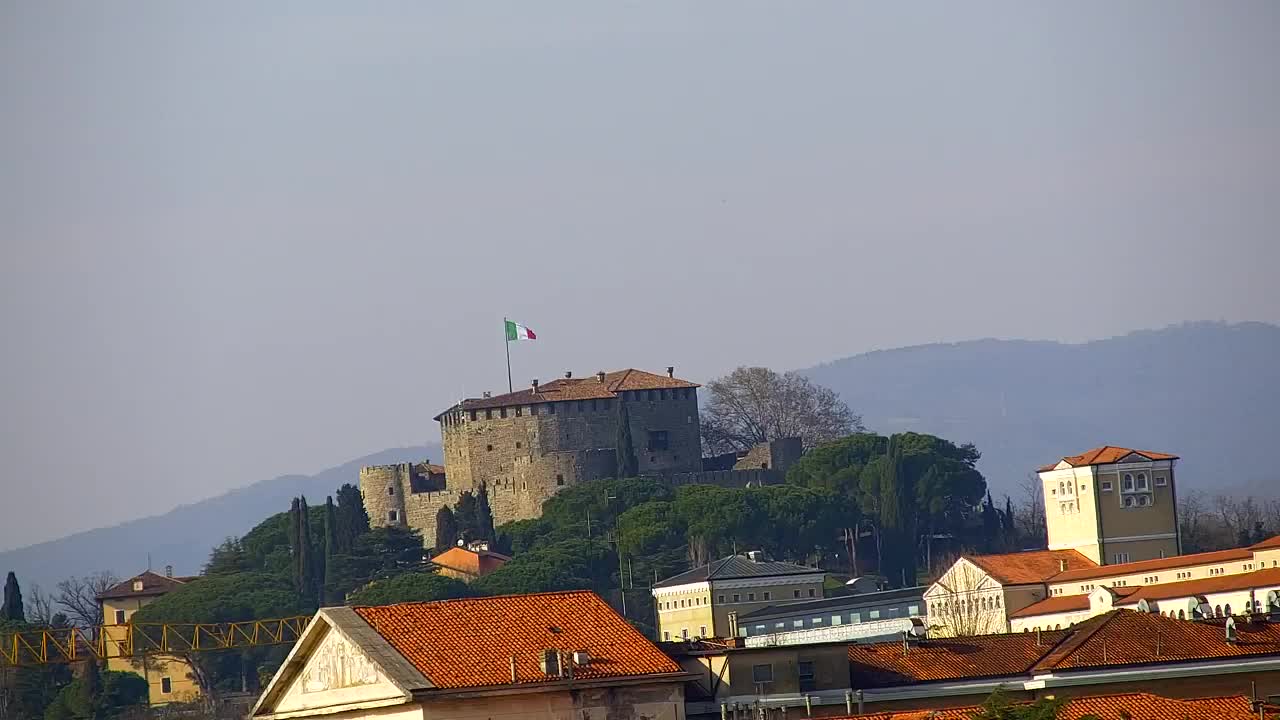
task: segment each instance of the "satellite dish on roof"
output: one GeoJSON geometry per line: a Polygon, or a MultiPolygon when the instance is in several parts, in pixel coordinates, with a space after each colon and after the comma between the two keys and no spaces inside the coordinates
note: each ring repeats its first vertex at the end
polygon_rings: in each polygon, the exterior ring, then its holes
{"type": "Polygon", "coordinates": [[[1238,634],[1234,617],[1228,617],[1225,624],[1225,638],[1227,642],[1236,642],[1238,639],[1238,634]]]}
{"type": "Polygon", "coordinates": [[[1270,590],[1267,595],[1267,613],[1273,613],[1280,612],[1280,593],[1276,590],[1270,590]]]}
{"type": "Polygon", "coordinates": [[[1153,612],[1151,605],[1147,599],[1143,598],[1138,601],[1137,606],[1137,611],[1143,613],[1149,613],[1153,612]]]}

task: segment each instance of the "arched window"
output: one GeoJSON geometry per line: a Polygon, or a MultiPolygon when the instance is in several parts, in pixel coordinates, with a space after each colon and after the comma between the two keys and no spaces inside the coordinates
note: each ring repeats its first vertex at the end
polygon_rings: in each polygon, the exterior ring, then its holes
{"type": "Polygon", "coordinates": [[[1061,629],[1061,625],[1059,624],[1055,624],[1054,630],[1059,630],[1061,629]]]}
{"type": "Polygon", "coordinates": [[[1177,614],[1177,618],[1180,620],[1185,620],[1185,611],[1183,610],[1179,610],[1177,614]]]}
{"type": "Polygon", "coordinates": [[[1223,609],[1221,605],[1215,606],[1215,617],[1223,617],[1223,609]]]}
{"type": "Polygon", "coordinates": [[[1123,490],[1132,491],[1134,488],[1133,476],[1130,474],[1125,474],[1123,478],[1123,490]]]}
{"type": "Polygon", "coordinates": [[[1229,617],[1232,616],[1232,611],[1231,606],[1229,603],[1224,606],[1224,615],[1229,617]]]}

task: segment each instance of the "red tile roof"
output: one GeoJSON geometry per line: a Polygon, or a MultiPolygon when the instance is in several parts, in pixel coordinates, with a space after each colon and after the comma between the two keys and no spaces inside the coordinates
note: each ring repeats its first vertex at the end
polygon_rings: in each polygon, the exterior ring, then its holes
{"type": "Polygon", "coordinates": [[[932,640],[913,645],[905,655],[901,643],[878,643],[849,646],[848,655],[856,687],[879,687],[933,681],[1023,675],[1058,642],[1069,635],[1069,630],[1034,633],[1002,634],[932,640]]]}
{"type": "Polygon", "coordinates": [[[1280,548],[1280,535],[1277,535],[1250,546],[1250,549],[1255,550],[1259,550],[1276,549],[1280,548]]]}
{"type": "Polygon", "coordinates": [[[996,555],[966,556],[966,558],[1003,584],[1025,584],[1042,583],[1062,573],[1062,562],[1066,561],[1067,573],[1076,568],[1084,569],[1098,567],[1093,561],[1075,550],[1045,550],[996,555]]]}
{"type": "Polygon", "coordinates": [[[190,577],[170,577],[158,574],[148,570],[138,575],[118,583],[97,596],[97,600],[106,600],[139,597],[147,597],[163,595],[189,582],[196,578],[190,577]],[[142,581],[142,590],[136,590],[134,585],[135,581],[142,581]]]}
{"type": "Polygon", "coordinates": [[[488,550],[474,550],[463,547],[453,547],[431,558],[431,562],[441,567],[477,577],[486,575],[499,568],[512,558],[508,556],[488,550]]]}
{"type": "Polygon", "coordinates": [[[1132,574],[1241,560],[1248,560],[1252,558],[1252,551],[1246,548],[1234,549],[1186,555],[1120,564],[1097,566],[1075,570],[1070,570],[1052,578],[1052,582],[1059,582],[1114,577],[1132,574]]]}
{"type": "Polygon", "coordinates": [[[515,657],[517,685],[560,681],[543,673],[539,665],[543,650],[586,651],[592,656],[589,665],[574,668],[574,679],[584,680],[676,674],[682,673],[679,666],[620,617],[603,599],[590,591],[572,591],[353,608],[357,613],[438,688],[449,689],[511,685],[511,657],[515,657]]]}
{"type": "MultiPolygon", "coordinates": [[[[1137,454],[1149,460],[1171,460],[1178,459],[1178,456],[1170,454],[1126,448],[1108,445],[1095,448],[1079,454],[1062,458],[1061,462],[1065,461],[1069,465],[1073,467],[1081,467],[1116,463],[1130,454],[1137,454]]],[[[1040,472],[1052,470],[1060,463],[1057,462],[1039,467],[1040,472]]]]}
{"type": "MultiPolygon", "coordinates": [[[[444,412],[457,408],[465,411],[571,400],[610,399],[622,392],[644,390],[658,390],[701,387],[697,384],[665,375],[660,375],[634,369],[628,369],[605,373],[602,381],[599,374],[580,378],[561,378],[539,385],[536,390],[532,387],[513,392],[486,398],[468,398],[444,412]]],[[[437,420],[446,413],[440,413],[437,420]]]]}
{"type": "Polygon", "coordinates": [[[1082,594],[1050,597],[1028,606],[1010,614],[1009,618],[1019,618],[1086,610],[1090,609],[1090,596],[1082,594]]]}
{"type": "MultiPolygon", "coordinates": [[[[1076,718],[1092,715],[1102,720],[1243,720],[1255,720],[1257,716],[1252,709],[1251,700],[1245,696],[1232,696],[1189,699],[1169,699],[1145,693],[1120,694],[1075,698],[1069,699],[1059,717],[1076,718]]],[[[894,711],[836,718],[831,720],[970,720],[980,709],[979,705],[942,709],[894,711]]]]}
{"type": "MultiPolygon", "coordinates": [[[[1280,587],[1280,567],[1180,582],[1164,583],[1137,588],[1132,594],[1117,605],[1135,605],[1141,600],[1156,601],[1255,588],[1280,587]]],[[[1259,599],[1265,602],[1265,594],[1259,599]]]]}

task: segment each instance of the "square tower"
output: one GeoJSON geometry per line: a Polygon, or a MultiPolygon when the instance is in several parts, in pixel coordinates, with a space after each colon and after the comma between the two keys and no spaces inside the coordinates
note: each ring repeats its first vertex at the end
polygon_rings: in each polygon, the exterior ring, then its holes
{"type": "Polygon", "coordinates": [[[1113,564],[1170,557],[1181,554],[1174,473],[1176,455],[1111,446],[1102,446],[1039,468],[1038,474],[1043,486],[1049,550],[1076,550],[1100,565],[1113,564]]]}

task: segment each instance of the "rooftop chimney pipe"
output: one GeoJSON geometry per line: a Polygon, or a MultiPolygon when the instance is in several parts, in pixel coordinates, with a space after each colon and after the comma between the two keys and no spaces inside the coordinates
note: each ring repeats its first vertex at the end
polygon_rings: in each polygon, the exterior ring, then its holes
{"type": "Polygon", "coordinates": [[[606,373],[603,371],[598,371],[597,378],[600,383],[605,383],[605,377],[606,373]]]}
{"type": "Polygon", "coordinates": [[[674,376],[674,366],[668,366],[667,369],[667,373],[668,377],[673,378],[674,376]]]}
{"type": "Polygon", "coordinates": [[[539,380],[535,377],[532,381],[532,388],[535,393],[538,391],[539,384],[539,380]]]}
{"type": "Polygon", "coordinates": [[[573,378],[572,377],[572,371],[566,371],[564,374],[564,378],[569,379],[573,378]]]}

